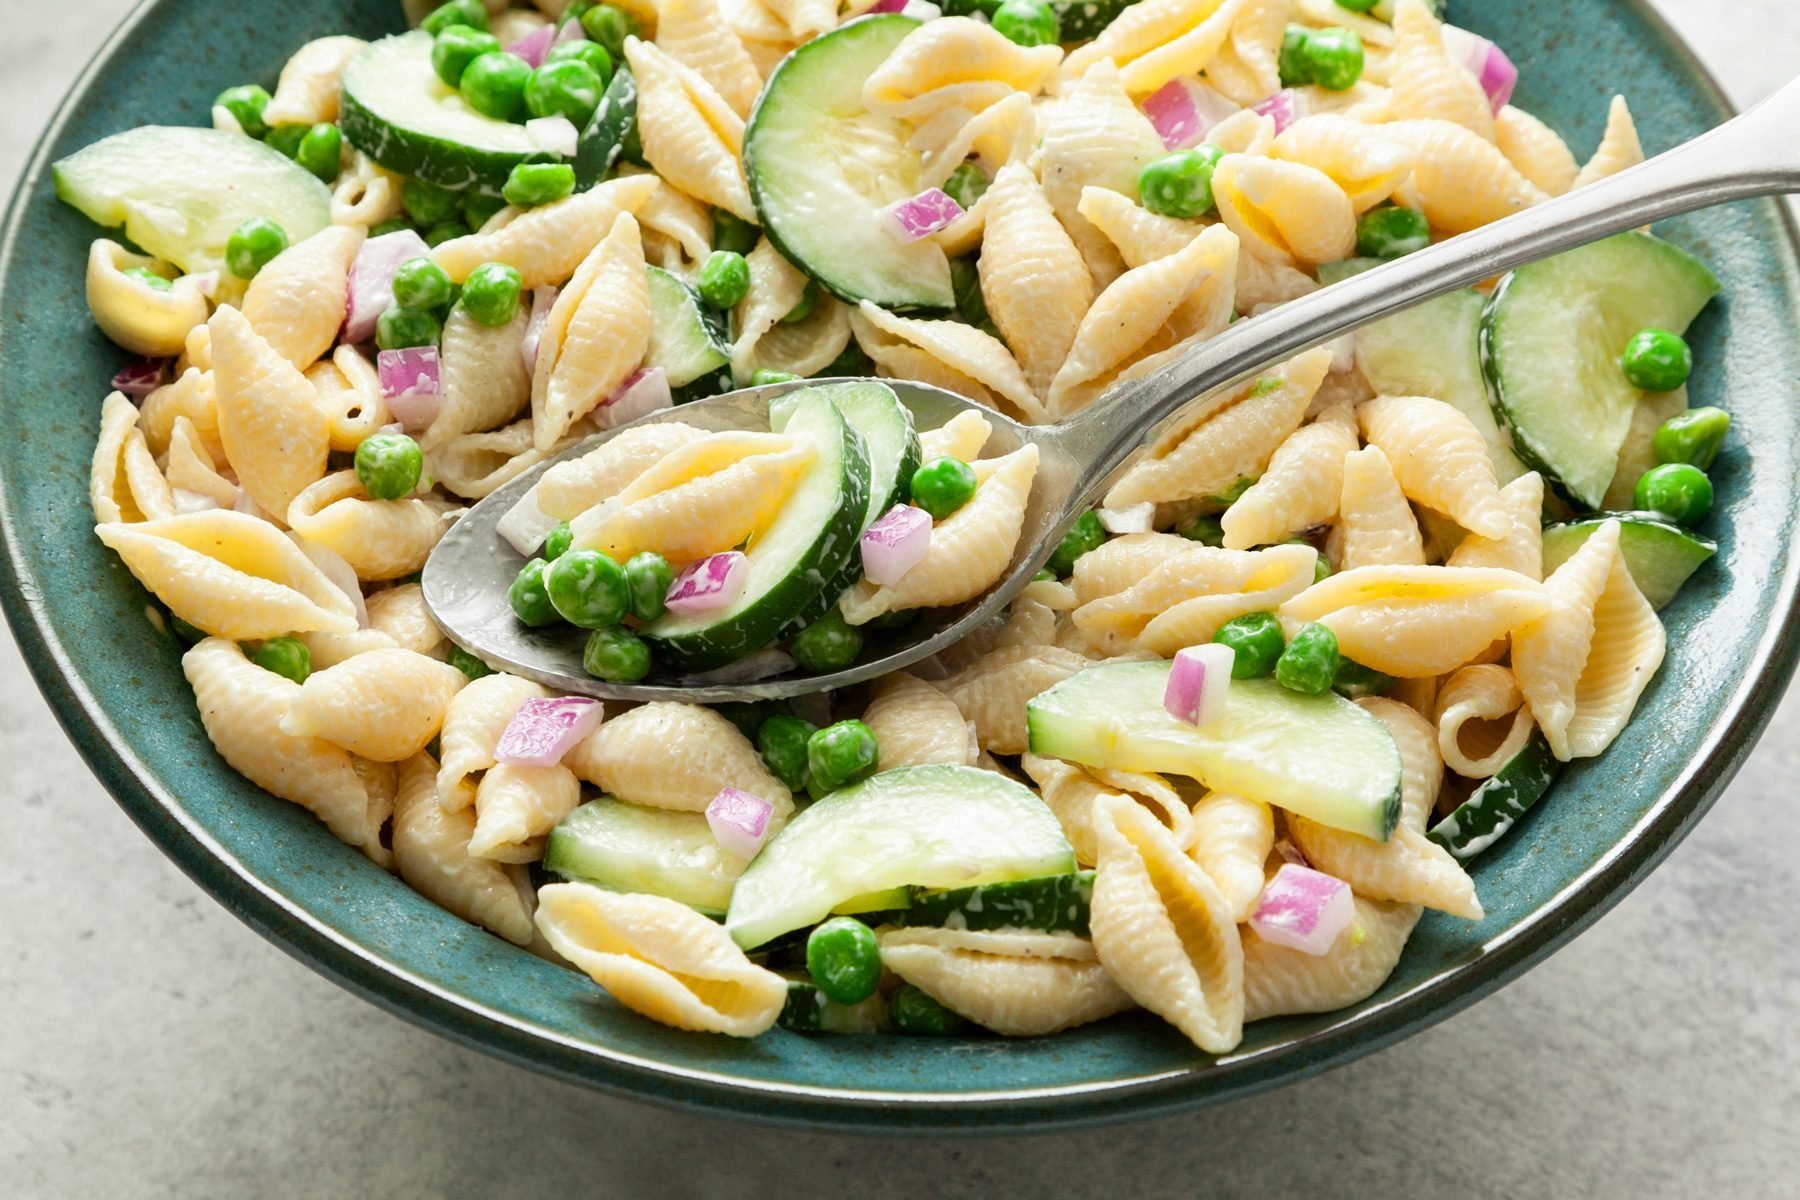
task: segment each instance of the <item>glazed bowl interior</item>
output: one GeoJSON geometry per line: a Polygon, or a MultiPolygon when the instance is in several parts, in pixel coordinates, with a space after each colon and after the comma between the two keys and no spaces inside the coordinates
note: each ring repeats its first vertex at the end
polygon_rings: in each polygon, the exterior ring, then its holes
{"type": "MultiPolygon", "coordinates": [[[[1342,1012],[1252,1024],[1238,1052],[1211,1061],[1155,1019],[1135,1014],[1039,1041],[803,1037],[779,1031],[749,1042],[673,1032],[620,1009],[585,980],[455,919],[336,841],[302,809],[267,796],[231,771],[210,748],[180,670],[178,646],[147,619],[147,595],[94,538],[85,482],[106,383],[123,358],[96,330],[83,308],[82,264],[95,227],[53,198],[47,163],[107,134],[141,123],[204,124],[215,92],[246,79],[271,84],[285,55],[309,38],[339,31],[375,37],[398,27],[400,4],[370,0],[160,0],[125,23],[78,83],[20,184],[0,248],[0,498],[6,553],[0,596],[38,682],[94,770],[149,836],[218,900],[301,960],[410,1021],[522,1064],[624,1095],[781,1121],[817,1121],[883,1130],[1021,1128],[1129,1117],[1202,1105],[1288,1081],[1395,1041],[1476,1000],[1560,945],[1631,888],[1706,810],[1769,717],[1794,664],[1792,531],[1795,527],[1800,343],[1793,334],[1800,281],[1790,228],[1774,202],[1735,205],[1673,221],[1658,231],[1709,261],[1725,289],[1694,326],[1693,402],[1730,409],[1735,431],[1715,473],[1718,553],[1665,612],[1670,654],[1622,738],[1600,759],[1580,764],[1473,870],[1488,916],[1478,925],[1427,913],[1391,980],[1367,1002],[1342,1012]]],[[[1499,6],[1452,0],[1451,18],[1503,44],[1523,72],[1517,102],[1562,130],[1581,155],[1594,146],[1612,92],[1627,91],[1650,153],[1696,135],[1730,115],[1718,92],[1667,28],[1632,0],[1519,0],[1499,6]]]]}

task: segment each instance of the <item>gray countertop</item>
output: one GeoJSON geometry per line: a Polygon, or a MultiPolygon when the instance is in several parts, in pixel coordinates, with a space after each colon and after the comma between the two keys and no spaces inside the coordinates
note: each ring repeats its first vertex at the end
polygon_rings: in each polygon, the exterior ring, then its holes
{"type": "MultiPolygon", "coordinates": [[[[586,1194],[678,1196],[1044,1194],[1263,1196],[1790,1196],[1800,1192],[1800,945],[1792,848],[1800,843],[1800,700],[1791,692],[1761,745],[1709,818],[1648,881],[1574,944],[1499,994],[1395,1048],[1269,1095],[1187,1117],[1044,1137],[922,1142],[780,1132],[608,1099],[516,1069],[422,1032],[331,985],[241,926],[158,854],[92,779],[33,688],[8,636],[0,641],[0,813],[13,850],[0,874],[0,1196],[108,1198],[586,1194]]],[[[0,1],[0,183],[8,187],[60,94],[129,0],[0,1]]],[[[1800,65],[1800,8],[1781,0],[1661,0],[1740,104],[1762,97],[1800,65]]]]}

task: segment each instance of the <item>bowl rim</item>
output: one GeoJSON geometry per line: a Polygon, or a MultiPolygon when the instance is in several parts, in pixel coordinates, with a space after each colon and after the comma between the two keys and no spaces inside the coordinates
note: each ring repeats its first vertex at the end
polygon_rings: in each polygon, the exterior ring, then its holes
{"type": "MultiPolygon", "coordinates": [[[[1531,914],[1417,985],[1321,1029],[1267,1048],[1100,1082],[957,1093],[876,1091],[759,1081],[671,1064],[574,1038],[461,997],[364,949],[267,885],[191,818],[128,744],[74,668],[48,621],[48,605],[24,558],[18,517],[0,490],[0,605],[32,676],[64,732],[114,800],[157,847],[214,899],[281,950],[348,990],[420,1027],[508,1062],[620,1097],[684,1109],[699,1108],[764,1123],[900,1133],[1039,1131],[1168,1115],[1279,1087],[1385,1048],[1468,1007],[1566,944],[1622,899],[1686,836],[1729,784],[1774,713],[1800,656],[1800,556],[1792,556],[1779,580],[1770,622],[1755,647],[1756,668],[1738,681],[1719,718],[1682,770],[1623,838],[1531,914]]],[[[165,0],[141,0],[88,59],[38,138],[10,196],[0,234],[0,295],[31,194],[47,175],[51,147],[117,50],[165,0]]],[[[1633,14],[1672,52],[1722,117],[1735,111],[1709,70],[1648,0],[1610,0],[1633,14]]],[[[1789,287],[1800,277],[1800,234],[1786,205],[1765,198],[1783,233],[1789,287]]]]}

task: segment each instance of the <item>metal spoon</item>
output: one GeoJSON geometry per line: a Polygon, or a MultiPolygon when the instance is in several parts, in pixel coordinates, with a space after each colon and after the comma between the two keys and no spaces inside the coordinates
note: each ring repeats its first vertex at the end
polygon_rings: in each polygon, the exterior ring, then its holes
{"type": "MultiPolygon", "coordinates": [[[[1191,402],[1232,388],[1293,355],[1416,304],[1588,242],[1685,212],[1732,200],[1800,190],[1800,84],[1797,80],[1745,115],[1627,171],[1317,291],[1229,328],[1153,374],[1119,387],[1062,425],[1025,426],[943,389],[886,379],[922,429],[936,428],[964,410],[977,409],[994,427],[985,454],[1009,452],[1030,441],[1040,447],[1040,469],[1009,573],[983,597],[954,609],[928,610],[906,628],[869,639],[863,662],[842,671],[813,676],[798,670],[752,683],[654,677],[632,685],[595,680],[581,669],[582,630],[528,628],[513,618],[505,592],[524,561],[496,534],[496,524],[550,464],[545,463],[510,482],[476,505],[447,532],[422,571],[423,597],[435,621],[455,642],[491,664],[565,692],[641,700],[667,699],[711,703],[788,697],[852,685],[921,661],[998,616],[1052,553],[1065,533],[1134,454],[1170,431],[1191,402]]],[[[706,429],[768,429],[768,402],[781,393],[821,380],[741,390],[646,416],[634,425],[676,420],[706,429]]],[[[553,462],[586,453],[619,431],[614,428],[573,447],[553,462]]]]}

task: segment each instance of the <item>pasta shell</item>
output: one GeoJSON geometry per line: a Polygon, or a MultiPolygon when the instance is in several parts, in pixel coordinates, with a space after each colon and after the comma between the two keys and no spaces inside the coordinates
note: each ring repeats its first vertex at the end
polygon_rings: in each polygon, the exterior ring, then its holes
{"type": "Polygon", "coordinates": [[[167,451],[175,420],[180,417],[188,417],[213,463],[224,463],[226,459],[218,428],[214,378],[210,370],[188,368],[172,383],[158,388],[143,400],[137,421],[153,454],[160,455],[167,451]]]}
{"type": "Polygon", "coordinates": [[[241,312],[252,328],[279,354],[302,371],[332,348],[345,318],[349,269],[366,236],[364,230],[355,226],[332,225],[285,249],[258,271],[245,292],[241,312]]]}
{"type": "Polygon", "coordinates": [[[788,36],[799,42],[804,42],[833,28],[837,21],[837,8],[835,0],[761,0],[783,25],[788,36]]]}
{"type": "Polygon", "coordinates": [[[312,670],[319,671],[358,655],[381,649],[396,649],[399,645],[390,635],[374,629],[359,629],[349,634],[337,634],[313,632],[301,632],[293,635],[308,649],[312,670]]]}
{"type": "Polygon", "coordinates": [[[900,377],[935,383],[999,410],[1015,412],[1034,422],[1046,420],[1045,411],[1030,388],[1021,369],[1003,344],[982,330],[959,322],[898,317],[865,300],[850,315],[851,329],[859,345],[879,364],[894,362],[891,352],[899,342],[929,357],[936,365],[929,376],[893,374],[900,377]]]}
{"type": "Polygon", "coordinates": [[[1465,232],[1520,211],[1548,197],[1517,170],[1492,142],[1458,124],[1441,120],[1397,121],[1379,126],[1383,138],[1405,145],[1414,152],[1412,173],[1396,192],[1397,202],[1422,211],[1434,228],[1451,233],[1465,232]]]}
{"type": "Polygon", "coordinates": [[[545,886],[538,893],[537,925],[557,952],[583,970],[623,1006],[660,1023],[687,1030],[751,1037],[772,1027],[786,1002],[788,984],[779,975],[753,964],[720,925],[680,902],[657,896],[608,892],[588,884],[564,883],[545,886]]]}
{"type": "Polygon", "coordinates": [[[1038,164],[1044,195],[1094,273],[1096,287],[1102,287],[1120,272],[1120,261],[1110,242],[1077,211],[1083,188],[1093,186],[1136,197],[1138,175],[1144,166],[1165,152],[1157,131],[1131,101],[1111,59],[1100,59],[1087,69],[1067,95],[1050,107],[1044,126],[1038,164]]]}
{"type": "Polygon", "coordinates": [[[1026,752],[1021,756],[1021,768],[1038,786],[1042,798],[1054,815],[1074,850],[1078,864],[1083,867],[1093,867],[1097,857],[1097,836],[1094,830],[1094,800],[1101,795],[1122,796],[1119,791],[1104,784],[1081,768],[1057,759],[1045,758],[1026,752]]]}
{"type": "Polygon", "coordinates": [[[703,78],[740,117],[747,117],[763,82],[755,63],[734,31],[725,23],[715,0],[659,0],[654,46],[703,78]]]}
{"type": "Polygon", "coordinates": [[[1548,195],[1562,195],[1573,187],[1579,171],[1576,161],[1563,139],[1536,117],[1508,104],[1495,116],[1495,140],[1500,152],[1522,176],[1548,195]]]}
{"type": "Polygon", "coordinates": [[[971,117],[962,109],[947,110],[915,131],[908,144],[921,153],[919,182],[923,186],[941,186],[961,164],[973,160],[991,178],[1006,163],[1025,158],[1038,144],[1038,120],[1031,96],[1018,91],[971,117]]]}
{"type": "Polygon", "coordinates": [[[1205,69],[1206,81],[1229,98],[1242,105],[1251,105],[1269,96],[1281,87],[1278,57],[1289,15],[1287,0],[1243,0],[1233,20],[1228,40],[1205,69]]]}
{"type": "Polygon", "coordinates": [[[1178,535],[1152,532],[1145,534],[1130,534],[1112,539],[1077,559],[1071,577],[1074,598],[1078,606],[1127,591],[1164,564],[1177,559],[1204,556],[1205,547],[1178,535]]]}
{"type": "Polygon", "coordinates": [[[184,674],[193,688],[202,722],[215,748],[234,770],[276,797],[298,804],[317,816],[338,839],[373,856],[386,854],[380,845],[381,798],[372,798],[350,755],[334,745],[316,738],[290,736],[281,727],[301,688],[297,684],[250,662],[236,643],[221,637],[208,637],[188,650],[182,660],[184,674]]]}
{"type": "Polygon", "coordinates": [[[559,285],[568,280],[614,227],[619,214],[640,212],[663,183],[653,174],[617,177],[558,201],[527,210],[505,209],[477,233],[444,241],[432,250],[432,257],[456,283],[463,283],[475,268],[492,260],[506,263],[520,272],[522,288],[559,285]]]}
{"type": "Polygon", "coordinates": [[[1281,542],[1293,534],[1330,522],[1339,512],[1346,456],[1357,449],[1354,415],[1348,405],[1336,405],[1315,420],[1290,434],[1275,451],[1258,480],[1228,508],[1221,518],[1226,549],[1242,549],[1281,542]]]}
{"type": "Polygon", "coordinates": [[[349,63],[367,44],[363,39],[350,36],[330,36],[305,43],[283,66],[276,89],[265,108],[262,119],[269,125],[299,124],[310,125],[336,121],[339,113],[341,75],[349,63]]]}
{"type": "Polygon", "coordinates": [[[1244,1012],[1243,957],[1238,931],[1222,896],[1204,871],[1182,853],[1164,829],[1136,803],[1103,795],[1094,802],[1098,855],[1089,926],[1097,955],[1115,982],[1140,1005],[1164,1018],[1203,1050],[1216,1054],[1228,1053],[1241,1039],[1244,1012]]]}
{"type": "Polygon", "coordinates": [[[628,37],[624,51],[639,88],[638,126],[645,162],[669,185],[751,223],[757,220],[740,160],[745,122],[705,78],[649,43],[628,37]]]}
{"type": "Polygon", "coordinates": [[[1089,187],[1082,190],[1077,211],[1113,243],[1128,267],[1136,268],[1173,254],[1190,245],[1208,227],[1200,222],[1151,213],[1122,192],[1101,187],[1089,187]]]}
{"type": "Polygon", "coordinates": [[[1612,175],[1644,161],[1644,154],[1627,104],[1623,96],[1614,96],[1610,104],[1607,122],[1601,141],[1594,154],[1578,173],[1571,186],[1578,188],[1612,175]]]}
{"type": "Polygon", "coordinates": [[[1082,319],[1093,300],[1091,277],[1079,250],[1063,229],[1028,167],[1014,162],[1001,170],[984,198],[988,203],[983,249],[978,265],[981,288],[988,312],[1021,365],[1032,392],[1042,396],[1069,352],[1082,319]]]}
{"type": "Polygon", "coordinates": [[[1226,792],[1212,790],[1193,805],[1194,842],[1188,854],[1211,879],[1226,904],[1226,913],[1233,922],[1241,925],[1255,909],[1265,884],[1263,864],[1275,846],[1274,815],[1268,804],[1226,792]]]}
{"type": "Polygon", "coordinates": [[[580,803],[580,785],[574,774],[562,764],[546,767],[500,763],[485,772],[476,790],[476,827],[469,845],[469,854],[508,863],[529,863],[542,858],[546,836],[580,803]]]}
{"type": "Polygon", "coordinates": [[[1371,126],[1331,113],[1301,118],[1273,139],[1268,153],[1273,157],[1309,166],[1328,176],[1348,197],[1355,212],[1361,213],[1386,200],[1411,173],[1413,154],[1408,148],[1381,138],[1379,126],[1371,126]]]}
{"type": "Polygon", "coordinates": [[[1444,46],[1441,24],[1422,0],[1396,0],[1392,21],[1394,36],[1389,62],[1390,89],[1387,110],[1393,120],[1437,120],[1455,123],[1491,143],[1496,135],[1492,104],[1474,74],[1450,57],[1444,46]]]}
{"type": "Polygon", "coordinates": [[[119,392],[110,393],[102,405],[99,435],[91,462],[89,482],[90,498],[96,522],[107,523],[152,520],[175,515],[174,500],[168,481],[158,469],[138,426],[139,410],[119,392]]]}
{"type": "Polygon", "coordinates": [[[185,514],[137,524],[113,523],[96,526],[100,540],[118,553],[131,573],[178,617],[211,634],[245,641],[314,630],[332,633],[351,633],[358,627],[351,601],[285,536],[268,523],[242,513],[222,509],[185,514]]]}
{"type": "Polygon", "coordinates": [[[1026,701],[1090,664],[1083,656],[1053,647],[1012,646],[994,650],[942,682],[942,690],[975,727],[979,746],[993,753],[1018,754],[1029,749],[1025,710],[1026,701]]]}
{"type": "Polygon", "coordinates": [[[1502,500],[1485,440],[1468,417],[1452,405],[1431,398],[1381,396],[1361,406],[1358,413],[1365,438],[1385,452],[1407,497],[1454,518],[1462,527],[1488,538],[1503,539],[1513,532],[1514,521],[1506,503],[1502,500]]]}
{"type": "Polygon", "coordinates": [[[992,433],[992,425],[976,411],[964,409],[939,429],[920,431],[919,436],[923,462],[940,457],[954,457],[970,463],[977,458],[992,433]]]}
{"type": "Polygon", "coordinates": [[[1235,551],[1202,546],[1158,566],[1125,591],[1084,604],[1073,613],[1075,625],[1098,651],[1115,654],[1138,649],[1167,657],[1184,647],[1209,642],[1222,624],[1250,612],[1273,611],[1313,582],[1317,553],[1311,546],[1282,544],[1255,551],[1235,551]]]}
{"type": "Polygon", "coordinates": [[[297,495],[285,514],[289,526],[309,543],[326,547],[346,560],[361,580],[390,580],[419,570],[447,528],[439,503],[417,498],[382,501],[369,498],[354,470],[344,470],[325,477],[297,495]]]}
{"type": "MultiPolygon", "coordinates": [[[[1185,36],[1203,27],[1213,47],[1200,61],[1172,72],[1168,77],[1198,72],[1224,42],[1240,4],[1231,0],[1144,0],[1124,11],[1093,40],[1073,51],[1063,63],[1062,77],[1069,80],[1081,78],[1097,63],[1111,61],[1125,68],[1145,57],[1173,52],[1185,36]]],[[[1154,90],[1160,82],[1147,89],[1133,88],[1137,91],[1154,90]]]]}
{"type": "Polygon", "coordinates": [[[350,166],[342,170],[332,192],[330,215],[332,224],[368,228],[399,216],[403,210],[403,177],[381,167],[361,151],[352,151],[350,166]]]}
{"type": "Polygon", "coordinates": [[[1003,577],[1011,563],[1021,532],[1039,460],[1038,446],[1029,443],[1008,455],[971,464],[978,483],[975,494],[968,502],[933,527],[929,547],[923,559],[892,585],[877,586],[863,580],[849,590],[839,604],[847,622],[858,626],[889,611],[960,604],[981,595],[1003,577]]]}
{"type": "MultiPolygon", "coordinates": [[[[381,391],[377,370],[354,345],[339,345],[332,353],[331,357],[314,363],[306,369],[305,376],[314,389],[317,405],[326,423],[328,443],[332,451],[351,453],[366,439],[392,420],[381,391]]],[[[421,444],[429,440],[429,431],[421,444]]]]}
{"type": "Polygon", "coordinates": [[[1360,1002],[1375,992],[1391,974],[1420,915],[1419,906],[1376,901],[1356,895],[1354,919],[1325,955],[1315,955],[1268,943],[1247,926],[1243,932],[1245,1018],[1248,1022],[1286,1015],[1334,1011],[1360,1002]]]}
{"type": "Polygon", "coordinates": [[[295,737],[325,739],[363,757],[383,762],[398,762],[419,752],[440,731],[449,703],[467,679],[460,670],[404,649],[382,649],[359,655],[308,676],[280,724],[283,732],[295,737]]]}
{"type": "Polygon", "coordinates": [[[434,449],[463,434],[491,429],[517,417],[530,400],[533,380],[521,353],[529,325],[529,312],[523,304],[511,322],[494,328],[475,320],[463,305],[454,305],[444,324],[440,352],[440,411],[420,439],[425,449],[434,449]]]}
{"type": "Polygon", "coordinates": [[[792,812],[791,794],[767,769],[755,748],[733,724],[714,710],[702,706],[660,701],[643,705],[614,717],[568,752],[564,761],[578,777],[619,798],[652,807],[701,813],[723,787],[737,788],[768,800],[782,819],[792,812]]]}
{"type": "Polygon", "coordinates": [[[902,671],[882,678],[862,719],[874,733],[879,752],[877,772],[903,767],[944,763],[965,766],[974,764],[978,749],[970,726],[955,703],[930,684],[902,671]]]}
{"type": "Polygon", "coordinates": [[[192,422],[186,416],[177,416],[168,446],[165,473],[170,488],[183,490],[206,497],[219,507],[229,507],[236,502],[238,488],[218,472],[214,459],[192,422]]]}
{"type": "Polygon", "coordinates": [[[1388,459],[1379,446],[1369,446],[1346,455],[1343,463],[1338,522],[1332,532],[1330,547],[1338,570],[1389,565],[1423,566],[1426,560],[1419,527],[1388,459]]]}
{"type": "Polygon", "coordinates": [[[1666,648],[1666,634],[1654,610],[1639,590],[1622,553],[1616,554],[1594,614],[1594,632],[1585,665],[1576,686],[1575,711],[1567,727],[1567,746],[1573,758],[1598,756],[1613,742],[1630,718],[1638,698],[1662,664],[1666,648]]]}
{"type": "Polygon", "coordinates": [[[402,648],[433,658],[444,658],[447,654],[448,639],[432,618],[424,602],[422,588],[414,582],[380,590],[368,597],[366,603],[371,628],[388,635],[402,648]]]}
{"type": "Polygon", "coordinates": [[[1062,59],[1062,50],[1055,45],[1026,47],[1011,42],[988,24],[968,17],[951,17],[926,22],[904,38],[884,62],[864,81],[863,100],[870,113],[922,123],[944,109],[959,108],[974,114],[1018,91],[1034,94],[1050,81],[1062,59]]]}
{"type": "Polygon", "coordinates": [[[882,963],[887,969],[973,1023],[1006,1036],[1041,1036],[1086,1024],[1134,1007],[1132,1001],[1093,956],[1092,946],[1082,939],[1023,932],[977,935],[936,928],[902,928],[883,931],[878,938],[882,963]]]}
{"type": "Polygon", "coordinates": [[[440,734],[441,759],[435,781],[437,802],[448,812],[459,811],[475,801],[475,791],[468,777],[496,766],[495,752],[501,735],[526,700],[548,697],[549,692],[540,684],[504,673],[495,673],[467,683],[451,700],[446,709],[440,734]]]}
{"type": "Polygon", "coordinates": [[[1115,768],[1086,768],[1099,782],[1138,802],[1157,817],[1177,846],[1185,852],[1192,850],[1197,834],[1189,804],[1165,777],[1151,773],[1126,771],[1115,768]]]}
{"type": "Polygon", "coordinates": [[[703,430],[678,422],[663,422],[627,428],[584,455],[555,464],[541,476],[536,486],[538,507],[552,518],[567,521],[621,492],[647,470],[692,441],[705,436],[703,430]]]}
{"type": "Polygon", "coordinates": [[[1474,533],[1462,540],[1448,557],[1446,564],[1453,567],[1498,567],[1513,570],[1535,579],[1541,579],[1543,562],[1541,534],[1544,492],[1542,478],[1533,471],[1514,480],[1498,491],[1510,528],[1505,538],[1492,539],[1474,533]]]}
{"type": "Polygon", "coordinates": [[[624,213],[560,293],[542,327],[531,396],[535,448],[546,453],[578,421],[608,399],[640,364],[647,346],[650,317],[646,268],[636,219],[624,213]]]}
{"type": "Polygon", "coordinates": [[[1526,706],[1510,670],[1492,663],[1463,667],[1444,682],[1437,695],[1434,710],[1439,750],[1446,767],[1469,779],[1488,779],[1524,748],[1534,726],[1530,709],[1526,706]]]}
{"type": "Polygon", "coordinates": [[[415,891],[464,920],[483,927],[520,946],[529,945],[533,936],[531,892],[523,870],[470,855],[468,846],[475,830],[475,816],[469,812],[447,812],[435,802],[434,764],[428,755],[420,754],[401,763],[393,829],[393,853],[398,873],[415,891]]]}
{"type": "Polygon", "coordinates": [[[731,347],[732,370],[735,378],[748,382],[754,372],[757,346],[803,298],[808,279],[782,255],[765,236],[746,258],[750,274],[750,288],[734,312],[733,327],[738,333],[731,347]]]}
{"type": "Polygon", "coordinates": [[[524,419],[494,431],[455,437],[428,451],[425,458],[426,468],[442,487],[454,494],[472,499],[480,499],[593,431],[590,425],[578,422],[567,435],[547,452],[536,449],[531,419],[524,419]]]}
{"type": "Polygon", "coordinates": [[[303,375],[253,330],[245,317],[235,308],[220,306],[209,321],[218,426],[224,453],[245,492],[266,512],[284,514],[294,497],[325,474],[330,438],[312,388],[303,375]]]}
{"type": "Polygon", "coordinates": [[[1340,260],[1354,253],[1356,213],[1350,198],[1327,173],[1301,163],[1229,153],[1217,162],[1211,184],[1221,220],[1244,244],[1246,250],[1260,257],[1285,264],[1315,264],[1340,260]]]}

